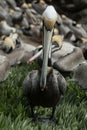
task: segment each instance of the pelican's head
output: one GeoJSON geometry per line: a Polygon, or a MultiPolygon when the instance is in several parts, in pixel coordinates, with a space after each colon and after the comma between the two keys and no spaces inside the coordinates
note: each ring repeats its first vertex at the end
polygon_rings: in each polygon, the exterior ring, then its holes
{"type": "Polygon", "coordinates": [[[43,26],[44,30],[43,37],[43,59],[42,68],[41,75],[40,86],[42,89],[43,90],[46,86],[47,71],[48,61],[48,57],[50,60],[51,56],[51,45],[52,39],[53,29],[57,19],[57,14],[53,6],[48,6],[44,12],[43,13],[43,26]]]}
{"type": "Polygon", "coordinates": [[[57,21],[57,14],[53,6],[48,6],[44,12],[43,13],[43,18],[44,26],[45,26],[47,30],[52,30],[54,26],[56,21],[57,21]]]}
{"type": "Polygon", "coordinates": [[[52,38],[52,43],[56,43],[58,46],[58,48],[61,48],[63,43],[63,40],[64,36],[62,35],[54,35],[52,38]]]}

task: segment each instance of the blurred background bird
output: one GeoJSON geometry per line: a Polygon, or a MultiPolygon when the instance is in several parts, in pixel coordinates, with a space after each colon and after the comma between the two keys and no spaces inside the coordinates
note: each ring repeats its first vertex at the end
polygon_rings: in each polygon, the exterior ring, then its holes
{"type": "Polygon", "coordinates": [[[7,37],[5,36],[2,37],[3,40],[2,45],[2,50],[3,50],[7,53],[9,53],[15,49],[16,48],[20,46],[21,44],[20,39],[19,41],[18,34],[16,33],[12,34],[11,34],[8,36],[7,37]]]}

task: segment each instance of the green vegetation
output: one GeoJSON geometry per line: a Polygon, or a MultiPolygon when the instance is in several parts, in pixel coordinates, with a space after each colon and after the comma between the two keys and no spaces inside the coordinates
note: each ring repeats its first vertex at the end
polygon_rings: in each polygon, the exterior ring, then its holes
{"type": "MultiPolygon", "coordinates": [[[[24,79],[30,70],[35,69],[36,69],[39,67],[34,63],[30,65],[23,64],[25,65],[15,66],[13,69],[12,67],[9,76],[5,82],[0,83],[0,130],[87,130],[87,92],[83,91],[75,82],[68,82],[67,87],[67,91],[65,95],[60,101],[58,107],[57,105],[55,116],[57,121],[56,125],[49,123],[45,122],[45,123],[36,122],[32,122],[30,116],[30,110],[28,104],[27,106],[27,101],[25,97],[23,97],[22,90],[22,84],[24,79]]],[[[50,109],[46,109],[40,108],[38,109],[36,108],[39,114],[48,115],[49,112],[50,114],[50,109]]]]}

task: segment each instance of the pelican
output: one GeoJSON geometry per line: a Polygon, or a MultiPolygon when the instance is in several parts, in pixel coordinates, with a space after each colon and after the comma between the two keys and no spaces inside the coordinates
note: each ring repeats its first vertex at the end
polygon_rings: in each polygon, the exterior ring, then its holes
{"type": "Polygon", "coordinates": [[[35,106],[39,106],[52,108],[52,114],[49,119],[53,119],[55,111],[56,106],[62,95],[65,93],[66,89],[66,82],[64,78],[59,72],[52,68],[50,64],[49,65],[49,61],[51,61],[51,50],[52,38],[54,26],[56,22],[57,18],[57,14],[53,6],[48,6],[44,12],[43,13],[43,28],[44,32],[43,33],[43,50],[42,54],[43,58],[42,64],[42,68],[38,70],[34,70],[30,72],[29,73],[25,79],[24,78],[23,85],[23,92],[24,94],[28,99],[31,109],[31,115],[34,119],[35,117],[34,110],[33,110],[35,106]]]}
{"type": "Polygon", "coordinates": [[[6,37],[4,36],[2,37],[3,41],[2,48],[6,53],[10,53],[12,51],[16,48],[20,46],[21,44],[19,40],[19,37],[17,33],[14,33],[10,34],[10,35],[6,37]]]}

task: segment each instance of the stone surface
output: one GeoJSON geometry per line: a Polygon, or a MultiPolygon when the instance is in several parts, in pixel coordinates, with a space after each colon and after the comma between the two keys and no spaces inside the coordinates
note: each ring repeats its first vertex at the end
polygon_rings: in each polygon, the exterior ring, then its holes
{"type": "Polygon", "coordinates": [[[64,42],[63,46],[61,50],[56,52],[56,53],[53,54],[53,66],[57,69],[64,72],[71,72],[77,65],[81,63],[85,60],[83,56],[82,50],[80,48],[76,47],[75,47],[69,43],[68,42],[64,42]]]}
{"type": "Polygon", "coordinates": [[[74,78],[77,82],[79,86],[80,85],[82,89],[87,89],[87,61],[85,61],[83,62],[76,67],[73,71],[73,80],[74,78]]]}
{"type": "Polygon", "coordinates": [[[0,55],[0,82],[6,80],[6,79],[8,76],[10,69],[10,65],[8,59],[4,56],[0,55]]]}

